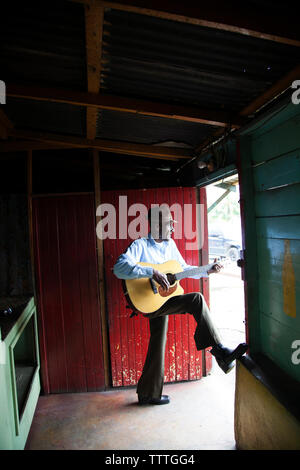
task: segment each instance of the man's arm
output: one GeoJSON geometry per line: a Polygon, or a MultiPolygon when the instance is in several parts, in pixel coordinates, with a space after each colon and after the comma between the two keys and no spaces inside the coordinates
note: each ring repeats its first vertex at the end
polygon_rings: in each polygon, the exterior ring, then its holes
{"type": "MultiPolygon", "coordinates": [[[[177,246],[173,239],[172,240],[173,244],[172,249],[173,254],[175,259],[180,263],[184,271],[194,268],[196,268],[199,266],[189,265],[186,263],[177,247],[177,246]]],[[[207,277],[212,273],[218,273],[222,267],[219,263],[218,265],[216,258],[214,261],[216,264],[209,270],[204,273],[203,273],[193,276],[190,277],[194,279],[199,279],[203,277],[207,277]]]]}
{"type": "Polygon", "coordinates": [[[135,240],[127,249],[122,255],[120,255],[115,264],[113,270],[114,274],[120,279],[150,278],[152,278],[153,274],[153,268],[149,267],[141,266],[137,264],[140,260],[142,248],[139,240],[135,240]]]}
{"type": "Polygon", "coordinates": [[[141,258],[142,247],[140,241],[136,240],[131,244],[123,254],[119,256],[114,266],[113,271],[116,276],[121,279],[151,278],[153,278],[164,290],[168,290],[170,285],[168,279],[166,275],[156,270],[151,267],[147,267],[141,266],[137,264],[141,258]]]}
{"type": "Polygon", "coordinates": [[[220,271],[223,267],[224,266],[219,263],[218,263],[216,258],[215,257],[214,262],[215,264],[213,265],[211,269],[206,272],[209,274],[216,273],[220,272],[220,271]]]}

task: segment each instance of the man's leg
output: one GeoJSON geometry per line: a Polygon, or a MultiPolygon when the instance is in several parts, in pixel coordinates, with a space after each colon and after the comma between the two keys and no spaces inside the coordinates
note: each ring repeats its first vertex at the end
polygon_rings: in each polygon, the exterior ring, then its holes
{"type": "Polygon", "coordinates": [[[140,402],[144,400],[146,404],[149,399],[160,400],[161,398],[164,380],[164,365],[166,338],[168,325],[168,314],[179,314],[192,313],[197,322],[197,338],[196,342],[198,350],[220,343],[220,338],[209,317],[209,311],[203,296],[199,292],[173,297],[166,302],[159,310],[145,316],[149,318],[150,331],[150,335],[147,354],[142,374],[137,385],[137,392],[140,402]]]}
{"type": "Polygon", "coordinates": [[[160,316],[152,319],[149,317],[150,335],[147,354],[142,374],[137,385],[137,393],[140,400],[144,399],[160,399],[164,381],[164,365],[165,351],[168,323],[168,316],[160,316]]]}
{"type": "Polygon", "coordinates": [[[162,315],[177,314],[184,314],[188,313],[193,315],[197,323],[194,339],[198,350],[204,349],[210,346],[214,346],[222,342],[220,335],[213,323],[210,317],[210,312],[203,295],[197,292],[198,293],[190,293],[172,297],[158,310],[151,314],[151,318],[156,318],[162,315]]]}
{"type": "Polygon", "coordinates": [[[198,293],[190,293],[177,296],[171,297],[160,309],[152,314],[152,318],[159,315],[180,314],[189,313],[193,315],[197,323],[196,330],[194,336],[197,350],[201,350],[206,348],[212,346],[211,352],[215,357],[218,364],[226,374],[234,367],[233,361],[237,358],[242,356],[248,350],[248,345],[244,343],[239,344],[234,350],[229,349],[223,346],[220,335],[213,323],[210,317],[210,313],[208,307],[202,294],[198,293]]]}

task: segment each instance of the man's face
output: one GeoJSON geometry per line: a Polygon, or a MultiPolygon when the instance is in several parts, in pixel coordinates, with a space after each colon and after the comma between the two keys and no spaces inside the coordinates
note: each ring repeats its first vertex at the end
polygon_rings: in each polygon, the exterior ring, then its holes
{"type": "Polygon", "coordinates": [[[159,221],[156,220],[152,221],[151,226],[151,233],[154,239],[157,239],[166,240],[170,239],[173,231],[174,224],[173,220],[168,219],[164,219],[161,217],[159,217],[159,221]]]}

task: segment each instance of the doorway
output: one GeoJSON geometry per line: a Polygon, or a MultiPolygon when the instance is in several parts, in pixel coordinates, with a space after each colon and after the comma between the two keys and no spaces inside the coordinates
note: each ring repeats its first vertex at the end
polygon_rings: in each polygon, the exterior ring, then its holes
{"type": "Polygon", "coordinates": [[[245,341],[245,319],[244,286],[241,270],[237,263],[242,246],[239,185],[238,174],[218,181],[206,187],[207,196],[209,259],[211,263],[215,258],[219,259],[224,267],[219,274],[210,276],[209,288],[210,308],[212,318],[221,335],[223,342],[227,347],[234,348],[240,343],[245,341]]]}

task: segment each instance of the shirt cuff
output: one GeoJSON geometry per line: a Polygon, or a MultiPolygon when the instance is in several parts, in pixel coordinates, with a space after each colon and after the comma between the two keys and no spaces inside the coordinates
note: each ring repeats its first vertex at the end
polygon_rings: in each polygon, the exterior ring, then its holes
{"type": "Polygon", "coordinates": [[[143,267],[142,270],[141,276],[139,277],[143,277],[152,278],[153,274],[153,268],[151,267],[143,267]]]}

